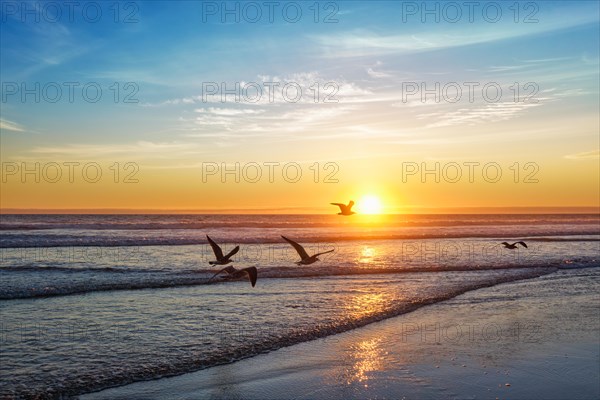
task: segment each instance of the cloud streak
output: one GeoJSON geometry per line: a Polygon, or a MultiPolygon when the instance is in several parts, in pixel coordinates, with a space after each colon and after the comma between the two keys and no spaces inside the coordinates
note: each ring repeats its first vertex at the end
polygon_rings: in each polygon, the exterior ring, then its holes
{"type": "Polygon", "coordinates": [[[3,130],[14,132],[25,132],[25,128],[19,124],[16,123],[8,120],[2,119],[0,119],[0,130],[5,131],[3,130]]]}
{"type": "Polygon", "coordinates": [[[444,113],[439,113],[421,114],[416,117],[419,119],[437,119],[437,121],[426,125],[426,128],[437,128],[458,125],[474,125],[504,121],[516,117],[531,108],[541,105],[541,103],[519,103],[503,102],[483,105],[470,108],[461,108],[457,110],[444,113]]]}
{"type": "Polygon", "coordinates": [[[595,150],[593,151],[584,152],[568,155],[566,155],[565,158],[575,160],[587,160],[600,159],[600,150],[595,150]]]}
{"type": "Polygon", "coordinates": [[[446,49],[493,42],[560,30],[593,23],[599,20],[597,12],[589,12],[585,10],[577,10],[577,12],[547,14],[539,23],[525,24],[517,24],[510,22],[491,24],[474,24],[466,30],[462,25],[446,24],[444,29],[439,29],[435,31],[418,31],[402,33],[388,33],[365,29],[357,29],[329,34],[308,35],[321,49],[323,57],[328,58],[370,56],[393,54],[407,54],[446,49]]]}

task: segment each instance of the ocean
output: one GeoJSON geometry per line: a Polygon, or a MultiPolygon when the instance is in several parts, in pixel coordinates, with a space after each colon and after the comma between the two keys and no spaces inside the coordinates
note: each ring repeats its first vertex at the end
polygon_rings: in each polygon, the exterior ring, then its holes
{"type": "Polygon", "coordinates": [[[330,336],[412,311],[419,307],[447,300],[466,292],[503,283],[600,266],[600,214],[493,215],[356,215],[348,218],[335,215],[2,215],[0,225],[0,398],[21,398],[73,396],[124,384],[187,373],[227,363],[321,337],[330,336]],[[214,257],[205,237],[208,233],[227,252],[239,244],[240,250],[233,258],[235,268],[256,266],[259,280],[253,289],[247,280],[230,281],[223,279],[208,280],[219,267],[207,264],[214,257]],[[297,266],[298,254],[281,238],[282,234],[304,245],[309,254],[335,249],[313,265],[297,266]],[[528,248],[505,249],[500,242],[526,241],[528,248]]]}

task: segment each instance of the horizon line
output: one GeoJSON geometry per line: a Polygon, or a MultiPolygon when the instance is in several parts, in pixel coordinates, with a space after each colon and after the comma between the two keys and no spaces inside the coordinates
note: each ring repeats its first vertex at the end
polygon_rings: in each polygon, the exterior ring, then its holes
{"type": "MultiPolygon", "coordinates": [[[[287,207],[283,208],[246,208],[202,209],[164,209],[108,208],[0,208],[0,215],[23,214],[96,214],[100,215],[119,214],[161,214],[165,215],[190,214],[283,214],[316,215],[328,215],[332,212],[316,212],[322,208],[312,208],[300,207],[287,207]],[[289,212],[303,210],[306,212],[289,212]]],[[[489,207],[407,207],[401,208],[395,212],[385,212],[377,215],[425,214],[487,214],[532,213],[544,214],[549,213],[582,214],[600,213],[600,205],[596,206],[521,206],[489,207]]]]}

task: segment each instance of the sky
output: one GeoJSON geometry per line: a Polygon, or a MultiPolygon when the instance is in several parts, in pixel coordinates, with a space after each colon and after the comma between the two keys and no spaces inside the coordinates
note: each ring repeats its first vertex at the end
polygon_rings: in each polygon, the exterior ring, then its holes
{"type": "Polygon", "coordinates": [[[335,2],[81,2],[72,7],[56,2],[1,1],[0,70],[3,91],[0,105],[1,209],[101,209],[308,212],[331,212],[329,203],[376,198],[385,213],[468,207],[596,207],[600,206],[599,65],[600,10],[598,1],[476,2],[472,9],[464,2],[339,1],[335,2]]]}

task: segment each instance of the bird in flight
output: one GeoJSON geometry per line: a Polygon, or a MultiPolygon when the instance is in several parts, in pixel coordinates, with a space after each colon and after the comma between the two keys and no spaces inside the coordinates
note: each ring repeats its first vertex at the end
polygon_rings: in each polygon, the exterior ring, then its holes
{"type": "Polygon", "coordinates": [[[352,208],[355,203],[351,200],[347,205],[340,203],[331,203],[329,204],[337,206],[339,207],[341,212],[336,215],[342,215],[347,216],[351,215],[356,214],[355,212],[351,211],[352,208]]]}
{"type": "Polygon", "coordinates": [[[334,251],[334,249],[319,253],[309,256],[305,249],[301,245],[294,241],[283,236],[280,236],[285,240],[294,247],[294,248],[302,259],[295,264],[302,265],[308,265],[313,263],[319,260],[317,256],[324,254],[329,253],[334,251]]]}
{"type": "Polygon", "coordinates": [[[229,278],[239,278],[247,274],[248,277],[252,286],[254,288],[257,280],[257,267],[251,267],[245,268],[238,270],[232,266],[229,266],[222,269],[216,273],[210,278],[208,282],[212,281],[216,276],[223,272],[227,273],[229,278]]]}
{"type": "Polygon", "coordinates": [[[517,244],[521,244],[522,246],[526,248],[528,247],[525,242],[521,241],[520,241],[512,244],[510,244],[506,242],[503,242],[500,244],[504,245],[505,248],[510,249],[516,249],[518,248],[517,244]]]}
{"type": "Polygon", "coordinates": [[[215,255],[217,261],[209,261],[209,264],[214,265],[224,265],[234,261],[229,259],[239,251],[239,246],[237,246],[230,252],[224,256],[221,247],[217,245],[208,235],[206,236],[215,255]]]}

